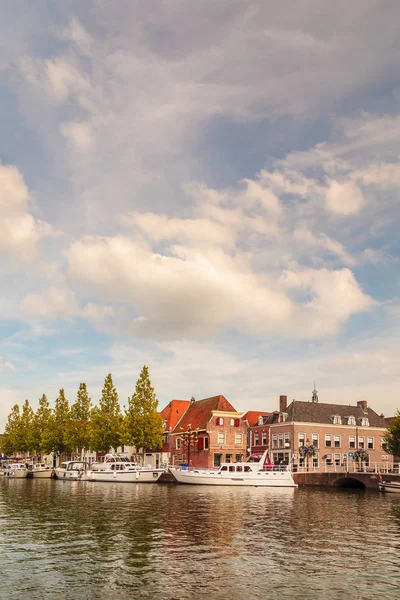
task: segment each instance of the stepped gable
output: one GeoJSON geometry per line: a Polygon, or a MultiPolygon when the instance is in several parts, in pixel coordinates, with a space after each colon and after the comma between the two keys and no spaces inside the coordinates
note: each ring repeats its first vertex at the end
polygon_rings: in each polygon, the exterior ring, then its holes
{"type": "Polygon", "coordinates": [[[385,419],[377,414],[375,411],[368,407],[365,413],[359,405],[352,405],[317,403],[306,401],[293,401],[285,411],[288,415],[286,422],[290,421],[316,423],[332,423],[332,416],[337,415],[341,416],[343,425],[346,425],[345,417],[352,416],[357,420],[361,417],[368,417],[370,427],[387,428],[387,423],[385,419]]]}
{"type": "Polygon", "coordinates": [[[166,422],[165,431],[173,430],[176,425],[190,404],[190,400],[179,400],[173,399],[160,413],[162,417],[166,422]]]}
{"type": "Polygon", "coordinates": [[[190,425],[192,430],[196,429],[201,430],[206,430],[208,421],[209,421],[212,415],[212,411],[216,410],[226,412],[237,412],[236,410],[224,396],[220,395],[189,403],[190,405],[181,419],[175,428],[174,433],[178,433],[183,430],[186,431],[190,425]]]}

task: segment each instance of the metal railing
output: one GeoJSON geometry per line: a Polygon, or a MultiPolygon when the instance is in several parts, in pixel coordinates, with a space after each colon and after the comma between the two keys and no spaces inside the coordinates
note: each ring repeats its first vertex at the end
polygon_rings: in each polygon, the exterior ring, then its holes
{"type": "Polygon", "coordinates": [[[354,461],[340,464],[329,464],[324,461],[320,463],[318,467],[313,466],[310,460],[310,464],[302,466],[295,464],[291,467],[294,473],[321,473],[328,472],[351,473],[365,473],[400,474],[400,463],[393,463],[381,462],[371,463],[368,465],[358,463],[354,461]]]}

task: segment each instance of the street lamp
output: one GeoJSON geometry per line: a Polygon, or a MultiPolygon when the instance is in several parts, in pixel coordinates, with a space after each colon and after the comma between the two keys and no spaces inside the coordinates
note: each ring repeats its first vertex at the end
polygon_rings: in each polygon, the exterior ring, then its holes
{"type": "Polygon", "coordinates": [[[190,425],[188,425],[188,429],[180,435],[183,442],[184,446],[186,446],[187,453],[187,457],[188,469],[190,466],[190,458],[191,448],[196,446],[198,441],[198,430],[192,430],[190,425]]]}

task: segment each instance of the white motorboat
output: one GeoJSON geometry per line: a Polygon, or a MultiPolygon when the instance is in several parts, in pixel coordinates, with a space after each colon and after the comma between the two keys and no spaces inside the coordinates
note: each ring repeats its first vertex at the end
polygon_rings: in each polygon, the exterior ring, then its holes
{"type": "Polygon", "coordinates": [[[66,461],[62,462],[60,466],[55,468],[54,473],[56,479],[69,480],[88,480],[89,470],[90,467],[88,462],[84,461],[66,461]]]}
{"type": "Polygon", "coordinates": [[[380,480],[378,484],[379,490],[383,492],[394,493],[400,493],[400,481],[385,481],[381,479],[380,480]]]}
{"type": "Polygon", "coordinates": [[[148,467],[142,467],[140,464],[130,461],[128,457],[115,454],[105,454],[104,462],[98,463],[93,463],[91,470],[88,476],[93,481],[111,482],[132,483],[156,483],[161,475],[166,469],[159,469],[148,467]]]}
{"type": "Polygon", "coordinates": [[[268,451],[265,451],[261,458],[257,463],[252,461],[235,463],[222,463],[218,470],[206,469],[195,469],[183,470],[179,468],[169,468],[171,473],[179,483],[201,485],[236,486],[275,487],[298,487],[293,479],[290,467],[273,466],[268,460],[268,451]]]}
{"type": "Polygon", "coordinates": [[[30,472],[26,465],[21,463],[12,463],[3,469],[3,473],[4,477],[13,478],[27,478],[30,472]]]}
{"type": "Polygon", "coordinates": [[[36,479],[41,478],[50,478],[54,475],[54,471],[52,467],[51,467],[45,463],[35,463],[30,466],[30,471],[32,475],[32,477],[36,479]]]}

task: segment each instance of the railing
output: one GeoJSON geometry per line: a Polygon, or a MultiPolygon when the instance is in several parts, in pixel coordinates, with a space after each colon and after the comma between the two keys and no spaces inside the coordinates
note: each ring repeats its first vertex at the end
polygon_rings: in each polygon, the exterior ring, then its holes
{"type": "Polygon", "coordinates": [[[325,461],[317,467],[312,466],[311,464],[302,466],[295,464],[292,467],[292,471],[296,473],[317,473],[328,472],[351,473],[367,473],[371,474],[375,473],[392,474],[400,474],[400,463],[388,463],[384,462],[380,463],[372,463],[369,465],[361,464],[354,461],[339,465],[335,464],[329,465],[325,461]]]}

